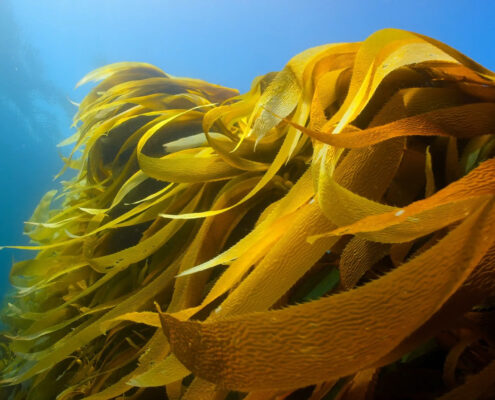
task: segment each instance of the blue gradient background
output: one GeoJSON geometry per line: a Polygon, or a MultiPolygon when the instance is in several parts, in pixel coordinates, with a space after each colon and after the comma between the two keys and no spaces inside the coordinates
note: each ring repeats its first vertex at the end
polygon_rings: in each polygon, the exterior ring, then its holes
{"type": "MultiPolygon", "coordinates": [[[[198,78],[246,91],[255,76],[279,69],[294,55],[307,48],[325,43],[359,41],[381,28],[392,27],[415,31],[438,39],[456,48],[490,69],[495,69],[495,24],[493,20],[495,1],[388,1],[384,0],[366,1],[348,0],[344,1],[204,0],[165,1],[151,0],[0,0],[0,176],[3,192],[0,198],[0,244],[27,243],[27,238],[22,235],[23,221],[27,220],[43,193],[58,185],[51,180],[61,166],[55,145],[70,134],[71,115],[76,111],[67,99],[78,101],[85,95],[85,89],[74,90],[75,83],[90,70],[108,63],[120,61],[143,61],[155,64],[170,74],[198,78]]],[[[29,255],[24,252],[5,250],[0,252],[0,294],[8,289],[8,271],[13,259],[19,260],[29,255]]]]}

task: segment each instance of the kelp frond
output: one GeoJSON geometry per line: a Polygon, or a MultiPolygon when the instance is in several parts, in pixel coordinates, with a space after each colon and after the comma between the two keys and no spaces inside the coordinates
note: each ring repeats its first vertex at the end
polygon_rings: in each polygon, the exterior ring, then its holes
{"type": "Polygon", "coordinates": [[[16,290],[2,316],[8,328],[1,341],[3,393],[13,399],[98,399],[131,398],[280,400],[285,399],[344,400],[406,398],[477,399],[495,394],[495,338],[494,334],[495,254],[495,74],[446,45],[419,34],[389,29],[377,32],[363,42],[326,45],[310,49],[294,57],[282,71],[257,78],[247,94],[197,80],[170,76],[153,66],[139,63],[117,63],[89,73],[80,83],[98,82],[81,104],[74,122],[78,133],[61,144],[73,144],[73,151],[64,164],[78,173],[57,192],[46,193],[25,229],[35,244],[19,247],[38,251],[33,259],[14,264],[10,276],[16,290]]]}

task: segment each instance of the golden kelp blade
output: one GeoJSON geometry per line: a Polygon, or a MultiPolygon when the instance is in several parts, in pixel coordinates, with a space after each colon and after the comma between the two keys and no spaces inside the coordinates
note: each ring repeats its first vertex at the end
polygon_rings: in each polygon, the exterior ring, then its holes
{"type": "Polygon", "coordinates": [[[493,197],[486,206],[468,218],[434,247],[380,279],[354,290],[305,304],[281,310],[228,318],[211,323],[181,322],[165,314],[160,315],[164,332],[171,342],[172,350],[185,365],[197,375],[227,388],[245,391],[261,389],[301,387],[350,374],[362,368],[370,367],[409,334],[423,323],[452,295],[481,259],[495,240],[495,211],[493,197]],[[465,262],[466,253],[472,257],[465,262]],[[306,373],[300,374],[302,368],[306,373]]]}
{"type": "Polygon", "coordinates": [[[493,395],[492,375],[495,350],[493,331],[495,280],[495,74],[444,44],[415,33],[386,28],[362,42],[317,46],[293,57],[281,71],[256,78],[247,94],[194,79],[174,77],[149,64],[123,62],[93,70],[77,84],[96,82],[73,119],[78,133],[61,144],[74,144],[65,166],[78,174],[42,199],[25,230],[35,244],[21,247],[39,251],[33,259],[15,263],[10,274],[15,290],[1,316],[8,329],[0,341],[2,398],[59,400],[85,398],[94,400],[163,398],[189,400],[306,399],[461,398],[493,395]]]}

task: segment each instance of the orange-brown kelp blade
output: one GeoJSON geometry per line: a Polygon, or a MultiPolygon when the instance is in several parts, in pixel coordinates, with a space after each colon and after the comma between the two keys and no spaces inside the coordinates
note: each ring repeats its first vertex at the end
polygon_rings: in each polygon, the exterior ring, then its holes
{"type": "Polygon", "coordinates": [[[227,388],[245,391],[278,388],[300,387],[351,374],[370,366],[428,319],[458,288],[477,264],[495,239],[495,213],[493,200],[490,199],[434,247],[381,278],[357,289],[305,304],[290,307],[283,310],[248,314],[211,323],[180,321],[166,314],[161,314],[162,327],[171,344],[172,351],[194,374],[227,388]]]}

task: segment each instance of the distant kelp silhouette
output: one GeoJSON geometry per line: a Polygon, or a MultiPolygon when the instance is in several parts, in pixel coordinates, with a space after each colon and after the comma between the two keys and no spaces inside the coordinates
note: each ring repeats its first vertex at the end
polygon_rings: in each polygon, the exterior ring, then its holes
{"type": "Polygon", "coordinates": [[[79,132],[63,144],[75,144],[65,166],[78,170],[77,177],[63,184],[61,209],[49,208],[57,193],[47,192],[27,226],[38,256],[12,266],[11,279],[18,291],[2,315],[10,330],[4,335],[3,382],[14,399],[69,399],[156,398],[183,399],[368,399],[411,398],[473,399],[494,394],[495,340],[493,300],[495,293],[495,74],[438,41],[410,32],[389,29],[377,32],[361,43],[333,44],[310,49],[294,57],[282,71],[257,78],[246,95],[198,80],[171,77],[149,64],[121,63],[98,69],[79,82],[100,81],[81,104],[75,119],[79,132]]]}

